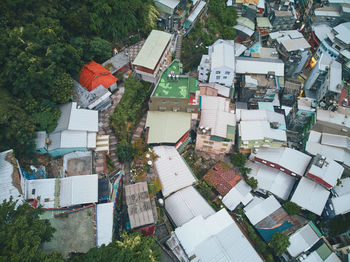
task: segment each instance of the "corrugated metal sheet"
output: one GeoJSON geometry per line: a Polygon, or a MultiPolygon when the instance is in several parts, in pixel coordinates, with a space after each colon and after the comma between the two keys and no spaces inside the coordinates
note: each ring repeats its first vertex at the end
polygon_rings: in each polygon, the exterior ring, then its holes
{"type": "Polygon", "coordinates": [[[312,247],[319,239],[319,238],[317,234],[308,223],[307,225],[300,229],[300,230],[293,234],[289,237],[290,245],[287,249],[290,255],[294,257],[296,257],[303,252],[306,251],[312,247]]]}
{"type": "Polygon", "coordinates": [[[215,212],[205,199],[201,196],[193,186],[188,187],[178,191],[165,199],[165,207],[167,211],[177,227],[179,227],[188,222],[195,217],[200,215],[204,218],[214,214],[215,212]]]}
{"type": "Polygon", "coordinates": [[[213,71],[217,68],[221,68],[226,67],[232,70],[236,69],[235,68],[235,57],[234,42],[232,41],[222,40],[218,40],[213,44],[212,48],[211,59],[211,70],[213,71]]]}
{"type": "Polygon", "coordinates": [[[185,251],[189,257],[194,256],[193,261],[201,261],[205,262],[214,261],[222,261],[241,262],[254,261],[258,262],[262,260],[241,231],[237,225],[232,219],[225,209],[223,209],[203,220],[203,217],[199,216],[175,230],[175,233],[185,251]]]}
{"type": "Polygon", "coordinates": [[[196,180],[192,172],[175,148],[171,146],[158,146],[153,148],[154,152],[160,157],[154,162],[155,169],[160,179],[162,186],[162,194],[166,197],[175,192],[181,189],[191,185],[196,182],[196,180]]]}
{"type": "Polygon", "coordinates": [[[329,196],[330,192],[322,186],[315,182],[307,178],[302,177],[291,199],[291,201],[297,204],[301,207],[310,211],[320,216],[321,215],[326,203],[329,196]]]}
{"type": "Polygon", "coordinates": [[[96,208],[97,210],[96,216],[97,228],[97,246],[101,246],[103,244],[107,245],[112,241],[113,227],[113,220],[114,204],[115,203],[111,202],[109,203],[97,204],[96,208]]]}
{"type": "Polygon", "coordinates": [[[171,38],[171,34],[161,31],[156,30],[152,30],[152,31],[148,37],[139,53],[132,64],[144,67],[153,70],[156,66],[163,53],[171,38]]]}
{"type": "Polygon", "coordinates": [[[244,208],[245,213],[249,220],[253,225],[255,225],[281,207],[281,206],[274,196],[270,196],[266,199],[264,199],[256,197],[244,208]]]}
{"type": "Polygon", "coordinates": [[[241,74],[263,74],[265,75],[271,72],[275,74],[275,76],[284,76],[284,64],[282,60],[277,59],[259,58],[241,57],[237,57],[236,60],[236,73],[241,74]]]}
{"type": "Polygon", "coordinates": [[[253,199],[253,195],[250,193],[251,189],[249,185],[243,180],[242,180],[226,194],[222,200],[223,204],[230,210],[232,211],[241,203],[245,206],[253,199]]]}

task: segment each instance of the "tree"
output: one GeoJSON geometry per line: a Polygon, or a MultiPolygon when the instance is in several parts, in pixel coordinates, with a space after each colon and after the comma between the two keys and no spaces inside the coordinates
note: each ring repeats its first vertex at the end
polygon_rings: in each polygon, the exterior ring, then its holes
{"type": "Polygon", "coordinates": [[[236,32],[234,28],[232,27],[225,27],[222,33],[222,37],[225,39],[232,40],[236,37],[236,32]]]}
{"type": "Polygon", "coordinates": [[[257,188],[258,184],[257,178],[256,180],[254,177],[251,177],[246,180],[246,181],[249,186],[252,186],[250,187],[254,190],[257,188]]]}
{"type": "Polygon", "coordinates": [[[247,160],[247,158],[241,153],[235,153],[231,155],[231,163],[236,167],[241,168],[239,167],[244,167],[247,160]]]}
{"type": "Polygon", "coordinates": [[[47,220],[40,219],[39,215],[44,211],[40,208],[34,209],[26,202],[22,204],[18,205],[17,201],[13,201],[11,197],[9,201],[5,200],[0,206],[0,239],[1,243],[0,248],[0,261],[10,261],[14,262],[27,261],[33,262],[50,261],[64,261],[60,254],[55,253],[47,254],[41,251],[39,247],[44,242],[49,241],[52,237],[55,230],[47,220]]]}
{"type": "Polygon", "coordinates": [[[73,85],[74,87],[73,81],[70,75],[66,73],[62,73],[58,74],[53,82],[52,86],[50,90],[50,94],[52,101],[58,104],[62,104],[68,102],[72,95],[73,85]]]}
{"type": "Polygon", "coordinates": [[[131,161],[133,158],[132,145],[127,140],[123,139],[117,145],[116,154],[118,157],[120,161],[124,162],[131,161]]]}
{"type": "Polygon", "coordinates": [[[274,251],[276,255],[280,255],[287,251],[287,249],[290,245],[289,237],[285,234],[280,232],[275,232],[277,233],[274,233],[270,242],[270,246],[274,251]]]}
{"type": "Polygon", "coordinates": [[[89,250],[86,254],[72,258],[70,262],[97,262],[112,261],[135,262],[153,262],[160,261],[161,252],[159,248],[156,243],[155,238],[151,237],[143,237],[139,232],[131,233],[122,232],[121,239],[117,241],[114,241],[107,246],[103,245],[97,249],[97,247],[89,250]]]}
{"type": "Polygon", "coordinates": [[[95,37],[90,41],[89,45],[88,54],[87,56],[99,63],[102,63],[109,59],[112,55],[112,45],[109,41],[102,39],[99,37],[95,37]]]}
{"type": "Polygon", "coordinates": [[[283,207],[288,214],[290,215],[294,215],[299,213],[300,211],[300,205],[299,207],[296,203],[289,201],[288,201],[283,204],[283,207]]]}

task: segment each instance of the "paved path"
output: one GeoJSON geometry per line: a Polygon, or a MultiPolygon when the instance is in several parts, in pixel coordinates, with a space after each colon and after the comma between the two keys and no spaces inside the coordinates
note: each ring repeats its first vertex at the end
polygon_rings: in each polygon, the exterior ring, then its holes
{"type": "Polygon", "coordinates": [[[146,122],[147,112],[142,118],[136,128],[133,134],[132,139],[132,144],[135,143],[136,140],[140,138],[142,134],[145,127],[146,122]]]}
{"type": "Polygon", "coordinates": [[[182,47],[182,43],[183,35],[181,30],[178,35],[177,43],[176,48],[176,59],[180,60],[181,56],[182,47]]]}
{"type": "Polygon", "coordinates": [[[131,46],[124,48],[126,49],[121,50],[122,53],[127,53],[130,58],[130,62],[132,63],[133,62],[140,51],[145,41],[146,40],[141,40],[141,41],[131,46]]]}
{"type": "MultiPolygon", "coordinates": [[[[109,117],[114,111],[116,107],[119,103],[124,93],[124,87],[120,87],[118,91],[111,96],[112,100],[112,106],[103,112],[99,112],[99,128],[98,135],[109,135],[109,152],[110,156],[115,168],[119,168],[121,166],[116,155],[115,151],[117,147],[117,139],[112,130],[110,126],[110,121],[109,117]]],[[[104,155],[106,154],[105,150],[100,152],[96,152],[95,157],[95,169],[96,173],[104,173],[104,155]]]]}

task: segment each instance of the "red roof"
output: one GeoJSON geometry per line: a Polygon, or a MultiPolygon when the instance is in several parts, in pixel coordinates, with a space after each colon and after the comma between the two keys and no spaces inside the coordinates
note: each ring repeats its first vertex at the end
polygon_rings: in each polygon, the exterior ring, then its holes
{"type": "Polygon", "coordinates": [[[225,196],[241,179],[241,177],[225,163],[223,162],[218,162],[213,168],[209,170],[207,174],[203,177],[210,185],[214,186],[221,196],[225,196]]]}
{"type": "Polygon", "coordinates": [[[83,67],[80,73],[80,84],[84,87],[88,89],[88,91],[92,91],[93,90],[100,85],[102,85],[106,88],[110,87],[114,83],[119,80],[111,74],[110,71],[105,68],[101,65],[95,62],[96,61],[91,61],[91,62],[83,67]]]}

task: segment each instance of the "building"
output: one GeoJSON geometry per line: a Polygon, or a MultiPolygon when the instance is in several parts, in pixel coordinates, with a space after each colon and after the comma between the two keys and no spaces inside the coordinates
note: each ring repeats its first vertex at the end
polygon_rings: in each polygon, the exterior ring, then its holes
{"type": "Polygon", "coordinates": [[[292,190],[297,179],[296,178],[285,173],[279,170],[266,166],[262,164],[249,161],[246,165],[246,167],[251,169],[251,171],[248,175],[248,177],[253,177],[258,181],[258,185],[256,190],[260,192],[265,194],[269,192],[273,194],[277,197],[283,200],[287,200],[289,197],[292,190]]]}
{"type": "Polygon", "coordinates": [[[243,17],[238,17],[236,21],[237,23],[234,27],[234,28],[236,31],[238,36],[242,41],[246,41],[250,39],[253,35],[255,31],[255,23],[251,20],[249,18],[243,17]]]}
{"type": "Polygon", "coordinates": [[[176,59],[164,72],[161,77],[159,81],[153,91],[149,103],[149,111],[166,111],[181,112],[194,113],[198,111],[200,89],[198,87],[198,82],[195,78],[183,75],[182,70],[182,64],[176,59]]]}
{"type": "Polygon", "coordinates": [[[311,160],[311,157],[297,150],[285,147],[281,148],[261,148],[252,153],[253,154],[249,157],[253,160],[260,163],[283,172],[287,174],[298,178],[303,177],[308,166],[311,160]]]}
{"type": "Polygon", "coordinates": [[[157,146],[153,148],[155,154],[160,157],[154,162],[154,167],[155,171],[159,178],[162,186],[162,191],[164,198],[175,192],[186,187],[190,186],[196,182],[196,179],[192,171],[187,165],[180,155],[178,151],[174,147],[170,146],[157,146]]]}
{"type": "Polygon", "coordinates": [[[325,188],[318,183],[311,180],[310,178],[302,177],[297,186],[290,200],[298,205],[302,208],[314,213],[319,216],[321,215],[328,199],[330,192],[325,188]],[[307,192],[307,194],[304,193],[307,192]]]}
{"type": "Polygon", "coordinates": [[[286,136],[285,127],[285,120],[283,115],[269,110],[240,110],[236,112],[240,119],[239,128],[239,147],[241,151],[249,151],[255,148],[266,147],[271,147],[276,148],[281,147],[285,145],[287,140],[286,136]],[[255,131],[259,129],[259,132],[255,131]]]}
{"type": "Polygon", "coordinates": [[[172,32],[172,31],[177,29],[179,18],[177,14],[180,10],[179,11],[178,5],[180,4],[180,0],[155,0],[154,3],[155,7],[158,9],[159,13],[159,18],[161,19],[161,23],[160,23],[165,29],[166,30],[172,32]]]}
{"type": "Polygon", "coordinates": [[[114,209],[114,205],[113,201],[108,203],[96,204],[96,222],[97,226],[96,239],[96,246],[100,247],[102,245],[107,245],[112,242],[113,232],[114,209]]]}
{"type": "Polygon", "coordinates": [[[319,154],[317,154],[313,159],[309,168],[305,175],[307,177],[318,183],[328,189],[330,189],[336,185],[338,181],[341,177],[343,173],[344,169],[342,166],[333,160],[325,157],[319,154]]]}
{"type": "Polygon", "coordinates": [[[82,87],[79,83],[74,80],[73,81],[74,85],[73,92],[73,98],[76,103],[82,108],[89,109],[94,109],[99,111],[103,111],[110,107],[112,105],[111,92],[102,85],[100,85],[91,91],[89,92],[86,88],[82,87]]]}
{"type": "Polygon", "coordinates": [[[34,205],[41,205],[45,208],[56,208],[69,207],[78,205],[94,203],[98,202],[98,175],[83,175],[81,176],[74,176],[62,178],[54,178],[40,179],[26,180],[26,183],[24,195],[27,201],[34,201],[34,205]]]}
{"type": "Polygon", "coordinates": [[[289,236],[290,245],[287,249],[288,253],[293,257],[297,257],[301,254],[307,251],[313,246],[317,243],[322,235],[315,225],[310,221],[310,222],[296,232],[289,236]]]}
{"type": "Polygon", "coordinates": [[[9,201],[11,196],[14,201],[18,201],[18,204],[22,203],[24,198],[25,183],[25,179],[22,177],[20,168],[17,161],[14,156],[13,150],[8,150],[6,151],[0,152],[0,201],[1,203],[6,200],[9,201]]]}
{"type": "Polygon", "coordinates": [[[210,206],[206,200],[201,196],[193,186],[189,186],[176,192],[169,196],[165,200],[165,208],[172,221],[176,227],[180,227],[194,218],[198,216],[202,216],[203,218],[207,218],[215,213],[214,209],[210,206]]]}
{"type": "Polygon", "coordinates": [[[193,4],[191,12],[187,18],[182,24],[182,26],[184,29],[184,31],[185,35],[190,32],[196,23],[200,18],[206,11],[206,2],[202,0],[196,0],[191,2],[193,3],[193,4]]]}
{"type": "Polygon", "coordinates": [[[265,58],[243,57],[240,57],[236,58],[236,71],[235,69],[236,74],[249,74],[268,75],[282,77],[284,76],[284,65],[283,61],[279,59],[265,58]]]}
{"type": "Polygon", "coordinates": [[[169,112],[171,111],[164,112],[152,111],[148,111],[146,120],[147,136],[146,134],[148,144],[176,144],[191,128],[191,113],[179,112],[169,112]]]}
{"type": "Polygon", "coordinates": [[[216,83],[199,83],[200,93],[201,96],[216,96],[228,98],[232,97],[231,91],[232,93],[233,89],[230,88],[216,83]]]}
{"type": "Polygon", "coordinates": [[[300,216],[296,215],[290,216],[273,196],[271,196],[266,199],[255,197],[245,208],[246,214],[248,218],[264,240],[264,241],[268,243],[276,232],[282,232],[287,235],[294,232],[307,223],[307,220],[300,216]]]}
{"type": "Polygon", "coordinates": [[[226,207],[228,209],[231,211],[235,210],[237,207],[241,206],[245,206],[252,201],[253,197],[251,193],[251,188],[244,180],[240,180],[235,186],[231,188],[229,192],[222,198],[222,202],[226,207]]]}
{"type": "Polygon", "coordinates": [[[215,189],[222,197],[224,196],[242,179],[240,175],[238,174],[232,169],[224,162],[220,161],[212,167],[203,177],[206,182],[211,186],[215,188],[215,189]]]}
{"type": "Polygon", "coordinates": [[[272,31],[273,27],[270,22],[268,18],[269,17],[257,17],[256,20],[257,24],[257,28],[259,31],[259,33],[263,40],[265,40],[268,36],[271,31],[272,31]]]}
{"type": "Polygon", "coordinates": [[[98,130],[98,111],[78,108],[76,101],[60,105],[61,115],[58,120],[58,124],[55,130],[47,136],[45,132],[37,132],[38,136],[35,141],[36,145],[36,151],[39,153],[48,153],[54,157],[63,155],[75,151],[85,151],[96,148],[96,137],[98,130]]]}
{"type": "Polygon", "coordinates": [[[201,216],[198,216],[180,227],[176,228],[171,237],[167,242],[167,244],[180,261],[188,261],[190,260],[196,262],[200,261],[204,262],[215,261],[221,261],[244,262],[251,261],[258,262],[262,260],[235,222],[224,208],[205,219],[201,216]]]}
{"type": "Polygon", "coordinates": [[[295,28],[295,25],[297,18],[295,14],[295,10],[279,10],[273,9],[271,8],[269,3],[267,3],[267,10],[266,8],[267,15],[272,25],[274,30],[291,30],[295,28]]]}
{"type": "Polygon", "coordinates": [[[335,192],[334,196],[331,197],[331,204],[333,208],[334,214],[335,215],[342,215],[347,213],[350,212],[350,206],[349,208],[350,198],[350,178],[345,178],[340,180],[341,184],[334,187],[333,188],[333,192],[335,192]]]}
{"type": "Polygon", "coordinates": [[[84,66],[81,70],[79,83],[90,92],[96,88],[101,85],[106,88],[109,88],[113,90],[116,89],[116,82],[119,80],[111,74],[109,70],[92,60],[89,64],[85,65],[84,66]]]}
{"type": "Polygon", "coordinates": [[[164,32],[156,30],[152,30],[152,31],[146,40],[142,48],[133,62],[134,69],[137,74],[139,74],[142,80],[156,84],[162,72],[170,63],[171,59],[171,55],[170,51],[171,47],[171,34],[164,32]]]}
{"type": "MultiPolygon", "coordinates": [[[[303,261],[308,262],[320,261],[321,262],[341,262],[341,259],[334,253],[333,248],[331,248],[329,244],[327,244],[323,241],[321,241],[319,246],[306,257],[306,259],[303,255],[303,261]]],[[[317,244],[316,247],[318,244],[317,242],[317,244]]]]}
{"type": "Polygon", "coordinates": [[[126,185],[124,188],[127,207],[128,209],[128,214],[130,226],[131,229],[141,232],[144,235],[153,235],[154,232],[156,219],[153,213],[153,210],[149,195],[148,189],[147,182],[138,182],[140,183],[126,185]]]}
{"type": "Polygon", "coordinates": [[[103,63],[102,66],[109,70],[111,74],[115,74],[119,72],[121,72],[123,73],[128,71],[131,70],[131,66],[130,59],[128,55],[123,53],[118,53],[103,63]]]}
{"type": "Polygon", "coordinates": [[[228,87],[232,87],[235,74],[235,44],[233,40],[226,40],[218,39],[213,45],[209,47],[208,51],[208,55],[203,55],[200,65],[198,67],[198,77],[199,81],[204,82],[208,81],[208,79],[210,83],[218,83],[228,87]]]}
{"type": "Polygon", "coordinates": [[[229,100],[221,97],[207,96],[201,96],[201,103],[200,120],[199,127],[197,133],[196,146],[196,150],[204,151],[215,154],[224,154],[229,152],[231,148],[232,144],[234,144],[236,127],[236,117],[234,113],[231,113],[229,100]]]}

